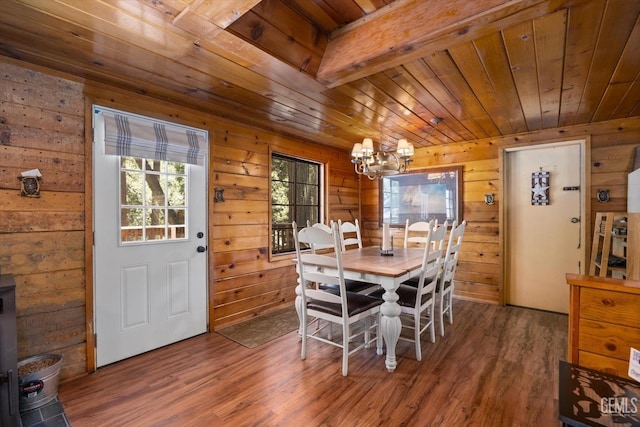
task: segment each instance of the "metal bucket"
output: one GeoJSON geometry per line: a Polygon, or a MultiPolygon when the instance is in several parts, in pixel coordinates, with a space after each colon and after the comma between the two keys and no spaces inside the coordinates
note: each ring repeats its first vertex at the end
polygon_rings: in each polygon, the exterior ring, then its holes
{"type": "Polygon", "coordinates": [[[18,362],[18,372],[27,365],[33,363],[42,363],[47,362],[45,367],[39,370],[23,375],[19,375],[19,406],[21,413],[44,405],[55,399],[58,393],[58,385],[60,370],[63,358],[62,355],[54,354],[45,354],[36,356],[18,362]]]}

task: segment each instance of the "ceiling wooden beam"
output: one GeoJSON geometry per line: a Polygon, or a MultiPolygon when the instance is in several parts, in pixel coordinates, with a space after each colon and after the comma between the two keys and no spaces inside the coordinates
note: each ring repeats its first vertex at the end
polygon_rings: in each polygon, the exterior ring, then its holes
{"type": "Polygon", "coordinates": [[[174,18],[173,23],[176,24],[182,17],[188,13],[195,13],[206,18],[220,28],[225,29],[262,0],[219,0],[215,1],[195,0],[182,10],[179,15],[174,18]]]}
{"type": "Polygon", "coordinates": [[[576,1],[564,0],[446,0],[398,0],[351,24],[337,30],[332,34],[316,77],[320,81],[330,87],[335,87],[419,58],[461,43],[471,41],[485,34],[507,28],[525,20],[542,16],[576,1]]]}

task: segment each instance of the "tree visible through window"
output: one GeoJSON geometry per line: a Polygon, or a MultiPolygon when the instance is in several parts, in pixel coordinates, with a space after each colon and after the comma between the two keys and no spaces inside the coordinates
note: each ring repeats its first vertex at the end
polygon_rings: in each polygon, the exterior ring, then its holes
{"type": "Polygon", "coordinates": [[[121,239],[123,243],[186,239],[186,217],[187,205],[186,196],[188,175],[184,163],[127,157],[120,157],[120,209],[121,239]]]}
{"type": "Polygon", "coordinates": [[[319,222],[320,216],[320,165],[315,163],[273,153],[271,170],[272,224],[272,254],[290,252],[295,250],[292,231],[292,222],[295,221],[299,227],[305,227],[308,220],[311,223],[319,222]]]}

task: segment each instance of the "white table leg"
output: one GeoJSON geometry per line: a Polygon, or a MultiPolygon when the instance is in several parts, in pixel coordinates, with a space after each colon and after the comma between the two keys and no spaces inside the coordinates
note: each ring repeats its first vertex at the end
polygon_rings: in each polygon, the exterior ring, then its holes
{"type": "Polygon", "coordinates": [[[384,302],[381,306],[382,319],[381,320],[381,330],[385,343],[387,351],[385,363],[389,372],[393,372],[397,366],[396,355],[396,347],[402,328],[400,317],[401,310],[399,305],[397,304],[398,296],[393,289],[385,289],[383,296],[384,302]]]}

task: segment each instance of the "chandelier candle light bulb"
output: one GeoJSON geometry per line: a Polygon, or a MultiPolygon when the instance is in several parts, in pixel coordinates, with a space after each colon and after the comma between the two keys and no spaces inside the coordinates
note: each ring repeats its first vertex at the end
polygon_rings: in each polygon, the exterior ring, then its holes
{"type": "Polygon", "coordinates": [[[372,153],[373,153],[373,142],[371,138],[364,138],[362,143],[361,146],[361,150],[363,155],[368,155],[372,153]]]}

